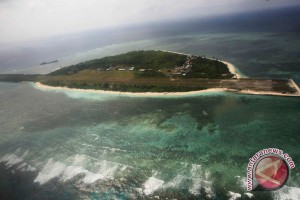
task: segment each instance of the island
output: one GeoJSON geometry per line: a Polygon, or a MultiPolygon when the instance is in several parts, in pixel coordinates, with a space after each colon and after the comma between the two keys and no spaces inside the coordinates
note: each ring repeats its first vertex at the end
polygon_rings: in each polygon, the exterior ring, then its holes
{"type": "Polygon", "coordinates": [[[172,93],[214,90],[217,91],[228,91],[238,93],[271,95],[294,96],[300,96],[300,90],[296,83],[291,79],[278,79],[244,78],[239,74],[234,66],[227,62],[216,59],[207,58],[203,56],[198,56],[174,52],[155,50],[141,51],[133,51],[119,55],[111,56],[79,63],[75,65],[64,67],[45,75],[33,74],[28,75],[24,74],[4,74],[0,75],[0,81],[30,81],[38,83],[38,87],[53,87],[57,89],[64,88],[87,90],[124,92],[137,93],[160,93],[165,95],[172,93]]]}

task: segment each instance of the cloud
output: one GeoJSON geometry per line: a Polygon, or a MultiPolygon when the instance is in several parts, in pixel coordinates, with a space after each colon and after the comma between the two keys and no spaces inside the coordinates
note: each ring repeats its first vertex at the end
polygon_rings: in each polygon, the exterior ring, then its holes
{"type": "Polygon", "coordinates": [[[11,1],[12,0],[0,0],[0,4],[3,3],[11,1]]]}
{"type": "Polygon", "coordinates": [[[252,1],[244,0],[228,0],[224,1],[216,0],[180,0],[176,1],[172,0],[76,0],[61,0],[57,1],[53,0],[0,0],[0,42],[18,41],[23,40],[65,33],[97,28],[104,28],[114,26],[122,26],[130,24],[172,19],[191,17],[195,16],[200,17],[204,17],[225,14],[235,12],[243,12],[251,10],[266,9],[272,7],[277,7],[289,5],[299,4],[299,0],[273,0],[269,1],[261,0],[252,1]]]}

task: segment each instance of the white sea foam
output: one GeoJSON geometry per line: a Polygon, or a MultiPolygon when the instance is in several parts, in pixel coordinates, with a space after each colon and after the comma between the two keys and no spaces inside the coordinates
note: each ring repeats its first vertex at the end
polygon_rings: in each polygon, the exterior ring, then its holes
{"type": "Polygon", "coordinates": [[[242,177],[240,180],[240,184],[245,190],[247,187],[247,181],[246,177],[242,177]]]}
{"type": "Polygon", "coordinates": [[[119,170],[122,171],[126,170],[128,166],[126,165],[125,165],[119,170]]]}
{"type": "Polygon", "coordinates": [[[196,178],[192,176],[184,176],[179,174],[177,175],[171,180],[162,186],[164,188],[177,188],[184,183],[182,182],[187,183],[186,181],[190,181],[191,184],[189,188],[188,189],[191,194],[196,195],[200,195],[200,191],[202,187],[203,188],[205,192],[207,198],[212,199],[215,195],[212,188],[212,183],[213,182],[209,181],[210,175],[209,171],[205,173],[206,175],[204,179],[201,177],[200,173],[201,165],[193,164],[190,170],[192,173],[193,174],[197,176],[196,178]]]}
{"type": "Polygon", "coordinates": [[[83,146],[92,147],[94,145],[84,143],[80,144],[83,146]]]}
{"type": "Polygon", "coordinates": [[[23,168],[24,171],[36,171],[36,168],[31,166],[32,165],[27,165],[27,168],[23,168]]]}
{"type": "Polygon", "coordinates": [[[54,88],[56,87],[41,87],[35,83],[32,83],[32,86],[36,89],[43,91],[49,92],[49,91],[57,93],[63,93],[69,97],[71,98],[80,99],[80,98],[96,100],[101,101],[110,100],[110,99],[118,97],[118,95],[112,95],[104,93],[100,95],[90,90],[92,92],[88,92],[88,90],[72,90],[66,87],[54,88]],[[82,92],[83,91],[85,92],[82,92]]]}
{"type": "Polygon", "coordinates": [[[190,164],[186,162],[182,162],[179,164],[184,165],[184,169],[185,168],[190,164]]]}
{"type": "Polygon", "coordinates": [[[300,188],[295,187],[291,187],[285,186],[283,187],[279,190],[278,190],[273,193],[274,199],[279,200],[293,200],[300,199],[300,188]]]}
{"type": "Polygon", "coordinates": [[[204,186],[204,190],[206,194],[206,197],[209,199],[213,199],[213,198],[215,195],[212,189],[212,185],[211,182],[209,186],[204,186]]]}
{"type": "Polygon", "coordinates": [[[241,194],[237,193],[236,193],[229,191],[227,194],[227,195],[229,198],[229,200],[236,200],[240,198],[241,198],[241,194]]]}
{"type": "Polygon", "coordinates": [[[88,171],[81,167],[75,166],[69,166],[65,168],[62,175],[60,179],[61,181],[65,182],[72,179],[74,177],[80,174],[84,174],[88,173],[88,171]]]}
{"type": "Polygon", "coordinates": [[[209,175],[205,178],[207,179],[202,182],[203,183],[203,187],[206,194],[206,197],[210,199],[211,199],[216,196],[215,195],[215,194],[213,190],[212,182],[208,180],[208,177],[211,175],[209,175]]]}
{"type": "Polygon", "coordinates": [[[189,191],[191,194],[198,195],[200,194],[201,184],[201,165],[196,164],[192,164],[191,171],[190,169],[191,177],[193,182],[191,188],[190,186],[189,191]]]}
{"type": "Polygon", "coordinates": [[[168,188],[171,187],[175,188],[179,186],[184,179],[184,177],[182,175],[178,175],[176,176],[170,181],[165,184],[164,187],[168,188]]]}
{"type": "Polygon", "coordinates": [[[14,154],[18,154],[22,152],[20,151],[23,149],[19,148],[15,150],[14,153],[14,154]]]}
{"type": "Polygon", "coordinates": [[[140,194],[138,195],[143,196],[143,189],[141,188],[135,188],[135,190],[140,194]]]}
{"type": "Polygon", "coordinates": [[[30,172],[35,171],[36,171],[36,168],[31,166],[32,165],[28,165],[28,164],[24,162],[25,163],[23,163],[17,167],[18,170],[23,171],[32,171],[30,172]]]}
{"type": "Polygon", "coordinates": [[[7,154],[3,156],[0,160],[0,162],[2,162],[7,163],[4,165],[8,168],[15,166],[17,170],[24,171],[35,171],[36,169],[37,168],[33,167],[25,162],[22,162],[25,160],[23,159],[28,153],[28,151],[25,151],[21,157],[18,156],[14,154],[7,154]]]}
{"type": "Polygon", "coordinates": [[[24,158],[28,155],[29,151],[30,150],[26,150],[21,157],[24,158]]]}
{"type": "Polygon", "coordinates": [[[63,163],[53,161],[52,157],[51,160],[50,158],[44,167],[43,167],[42,171],[37,174],[39,175],[35,178],[34,182],[36,182],[42,185],[46,183],[52,179],[56,177],[59,177],[63,172],[66,167],[66,165],[62,164],[63,163]]]}
{"type": "Polygon", "coordinates": [[[201,184],[201,179],[193,179],[193,183],[191,187],[190,186],[189,191],[191,194],[198,195],[200,194],[201,184]]]}
{"type": "Polygon", "coordinates": [[[253,194],[248,192],[249,193],[245,193],[246,196],[251,199],[254,195],[253,194]]]}
{"type": "Polygon", "coordinates": [[[61,91],[57,90],[56,92],[62,92],[68,96],[68,97],[78,99],[84,98],[85,99],[90,99],[94,100],[103,101],[109,100],[117,97],[117,95],[103,94],[100,95],[96,93],[90,92],[74,91],[73,89],[73,91],[67,88],[64,88],[66,89],[61,91]]]}
{"type": "Polygon", "coordinates": [[[95,173],[90,171],[86,169],[82,166],[73,166],[83,162],[87,158],[83,155],[78,155],[77,153],[74,157],[73,165],[67,166],[60,162],[56,162],[52,160],[54,159],[49,159],[45,166],[43,168],[38,174],[34,181],[40,183],[41,185],[44,184],[52,179],[57,177],[60,181],[65,182],[81,174],[83,175],[82,182],[86,184],[91,184],[101,179],[101,180],[113,178],[115,173],[120,169],[120,171],[124,171],[128,166],[117,163],[108,162],[104,160],[99,163],[99,170],[95,173]]]}
{"type": "Polygon", "coordinates": [[[193,178],[197,177],[201,177],[201,165],[196,164],[192,164],[191,173],[191,174],[193,178]]]}
{"type": "Polygon", "coordinates": [[[86,156],[85,155],[77,154],[74,156],[73,163],[73,165],[81,164],[82,163],[86,160],[86,156]]]}
{"type": "Polygon", "coordinates": [[[22,126],[18,128],[17,131],[20,131],[24,129],[24,126],[22,126]]]}
{"type": "Polygon", "coordinates": [[[21,169],[25,167],[26,167],[27,164],[25,163],[23,163],[17,167],[17,169],[21,169]]]}
{"type": "Polygon", "coordinates": [[[99,139],[99,136],[96,134],[87,134],[93,137],[95,141],[99,139]]]}
{"type": "Polygon", "coordinates": [[[235,177],[237,180],[238,186],[239,184],[242,188],[247,189],[247,181],[246,177],[236,176],[235,177]]]}
{"type": "Polygon", "coordinates": [[[113,164],[110,162],[108,162],[104,160],[101,165],[101,167],[99,171],[105,178],[113,178],[113,177],[115,173],[118,169],[119,168],[119,164],[113,164]]]}
{"type": "Polygon", "coordinates": [[[116,151],[125,152],[126,152],[128,151],[117,148],[105,147],[103,147],[103,148],[103,149],[107,149],[111,151],[112,153],[116,151]]]}
{"type": "Polygon", "coordinates": [[[94,173],[87,171],[85,177],[83,178],[83,182],[86,184],[91,184],[98,180],[103,179],[104,179],[104,176],[101,174],[94,173]]]}
{"type": "Polygon", "coordinates": [[[205,180],[208,180],[210,177],[211,173],[210,172],[206,170],[205,173],[205,180]]]}
{"type": "Polygon", "coordinates": [[[23,158],[16,156],[18,155],[12,154],[5,154],[0,160],[0,162],[5,162],[6,167],[8,167],[8,168],[21,163],[22,161],[23,163],[23,158]]]}
{"type": "Polygon", "coordinates": [[[181,173],[186,174],[190,174],[189,176],[185,176],[180,174],[177,175],[172,179],[161,187],[166,188],[177,188],[184,183],[182,182],[187,183],[187,181],[191,183],[188,189],[191,194],[196,195],[200,195],[200,191],[203,187],[206,197],[210,199],[214,197],[215,195],[212,188],[212,183],[210,180],[210,173],[209,171],[205,171],[205,176],[203,177],[202,178],[201,165],[197,164],[181,163],[184,167],[184,171],[181,173]],[[188,170],[187,172],[183,172],[186,170],[188,170]]]}
{"type": "MultiPolygon", "coordinates": [[[[42,185],[56,178],[61,182],[66,182],[71,180],[76,177],[80,178],[81,183],[85,185],[92,184],[99,180],[113,179],[116,173],[125,171],[129,166],[104,160],[102,161],[85,155],[77,154],[68,158],[66,163],[70,163],[72,165],[67,165],[51,158],[45,164],[41,163],[39,167],[41,169],[33,181],[42,185]],[[87,163],[92,159],[93,166],[88,166],[87,163]],[[97,169],[96,171],[92,169],[97,169]]],[[[144,188],[143,193],[146,195],[150,195],[161,188],[178,188],[182,183],[187,181],[191,182],[190,188],[188,188],[191,194],[199,195],[202,186],[208,198],[210,198],[214,195],[211,184],[208,180],[210,175],[207,171],[204,177],[201,177],[201,165],[196,164],[182,163],[184,170],[183,174],[189,175],[187,176],[179,174],[167,182],[156,178],[160,172],[153,170],[152,175],[144,184],[144,188]]],[[[14,154],[7,154],[0,159],[1,162],[6,162],[7,166],[17,166],[15,169],[23,171],[34,171],[37,169],[24,162],[23,158],[19,157],[14,154]]],[[[120,149],[104,148],[106,149],[122,151],[120,149]]],[[[29,154],[27,150],[22,156],[23,157],[29,154]]]]}
{"type": "Polygon", "coordinates": [[[150,177],[144,184],[144,189],[145,187],[144,192],[147,196],[148,195],[152,194],[157,190],[163,185],[164,181],[156,178],[154,177],[150,177]]]}
{"type": "Polygon", "coordinates": [[[155,170],[152,170],[152,175],[153,177],[157,176],[159,172],[155,170]]]}

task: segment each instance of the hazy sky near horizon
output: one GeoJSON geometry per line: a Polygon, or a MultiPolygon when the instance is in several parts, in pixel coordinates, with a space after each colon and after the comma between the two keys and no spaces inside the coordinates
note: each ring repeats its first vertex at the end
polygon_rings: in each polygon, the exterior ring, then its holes
{"type": "Polygon", "coordinates": [[[200,17],[207,17],[235,13],[283,7],[300,5],[300,0],[204,0],[112,0],[0,0],[0,43],[7,43],[31,40],[56,35],[82,31],[87,30],[97,29],[135,24],[144,23],[162,20],[170,20],[179,18],[200,17]]]}

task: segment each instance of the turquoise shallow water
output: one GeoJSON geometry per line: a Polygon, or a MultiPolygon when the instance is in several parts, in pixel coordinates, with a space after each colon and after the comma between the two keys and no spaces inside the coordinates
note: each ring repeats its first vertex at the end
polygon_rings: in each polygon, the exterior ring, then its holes
{"type": "Polygon", "coordinates": [[[259,150],[270,147],[275,147],[283,150],[291,156],[295,162],[296,168],[292,170],[291,176],[286,187],[278,191],[270,193],[254,192],[255,199],[297,199],[300,194],[299,159],[300,102],[298,98],[239,95],[227,93],[215,93],[183,98],[158,98],[124,97],[101,95],[91,97],[90,94],[76,94],[38,90],[28,83],[0,83],[0,123],[1,193],[11,197],[26,199],[56,198],[65,199],[138,199],[154,197],[184,199],[188,198],[227,199],[239,194],[246,199],[245,177],[248,159],[259,150]]]}
{"type": "MultiPolygon", "coordinates": [[[[299,98],[239,95],[227,93],[208,93],[196,96],[164,98],[150,98],[74,92],[43,91],[36,89],[29,83],[0,83],[0,196],[4,199],[151,199],[155,198],[182,199],[233,199],[239,197],[247,199],[245,184],[246,168],[249,158],[259,150],[270,147],[278,148],[288,153],[294,160],[296,167],[292,172],[286,187],[274,192],[254,192],[254,199],[300,199],[300,173],[299,169],[300,155],[300,103],[299,98]]],[[[46,73],[59,67],[77,63],[83,61],[140,49],[160,49],[213,57],[229,61],[236,65],[242,73],[250,77],[293,78],[299,85],[300,81],[300,52],[299,35],[291,33],[200,33],[127,42],[109,45],[59,58],[59,63],[43,66],[35,66],[17,70],[1,68],[1,73],[6,72],[46,73]]],[[[25,67],[26,60],[21,60],[25,67]]]]}

